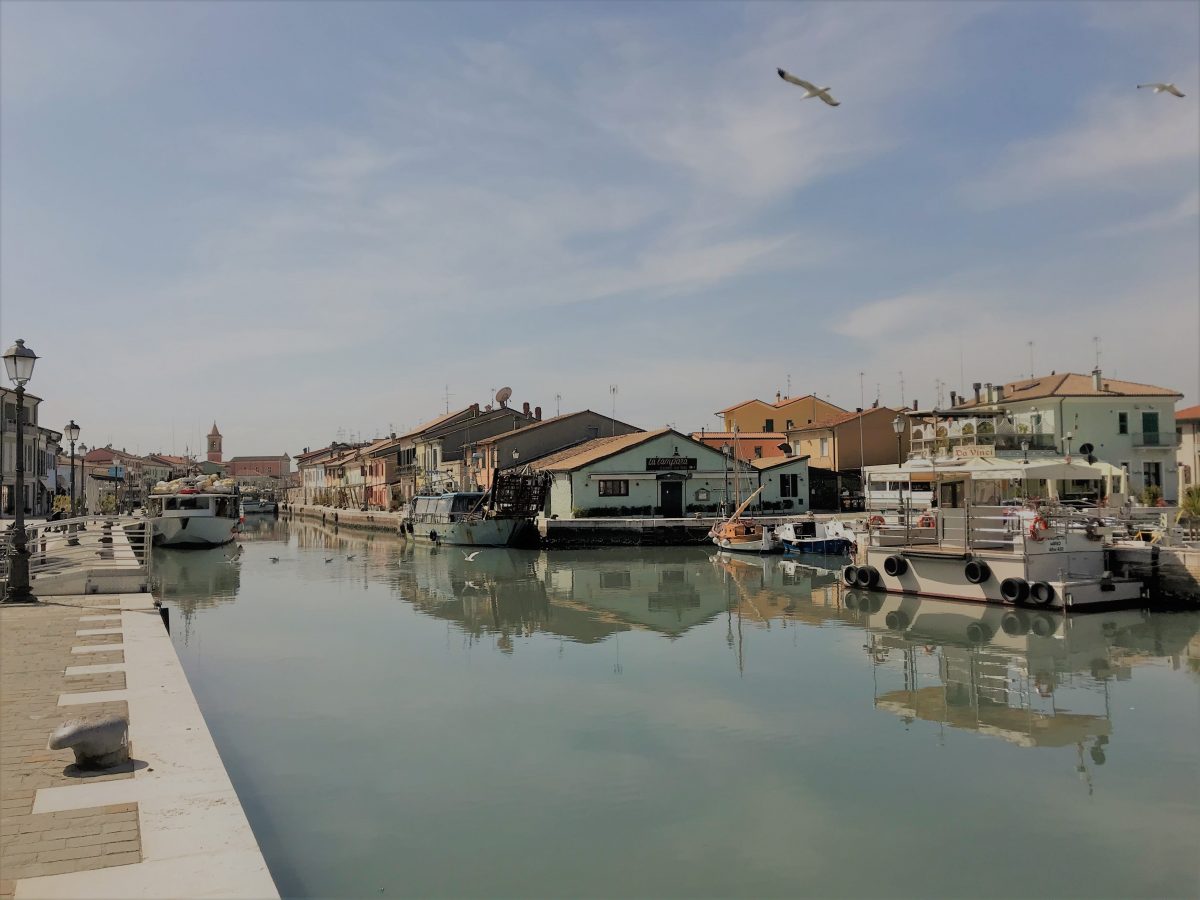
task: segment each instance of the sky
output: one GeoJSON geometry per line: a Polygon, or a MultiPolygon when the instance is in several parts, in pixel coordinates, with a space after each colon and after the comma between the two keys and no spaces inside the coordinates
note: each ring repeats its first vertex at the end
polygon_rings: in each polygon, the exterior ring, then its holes
{"type": "Polygon", "coordinates": [[[42,424],[80,423],[83,442],[145,451],[196,451],[215,419],[228,455],[281,453],[405,429],[506,387],[547,414],[592,407],[644,428],[717,429],[715,411],[753,397],[815,393],[841,406],[935,402],[979,383],[1100,366],[1107,376],[1178,388],[1187,406],[1200,401],[1200,3],[534,3],[530,4],[0,2],[0,344],[22,337],[41,357],[28,390],[43,398],[42,424]],[[832,109],[776,77],[777,66],[831,89],[842,105],[832,109]],[[1186,98],[1137,90],[1136,84],[1173,80],[1186,98]]]}

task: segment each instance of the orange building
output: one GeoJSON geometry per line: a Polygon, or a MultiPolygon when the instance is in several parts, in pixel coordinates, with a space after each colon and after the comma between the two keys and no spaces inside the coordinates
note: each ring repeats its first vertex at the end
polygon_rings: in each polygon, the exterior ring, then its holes
{"type": "Polygon", "coordinates": [[[731,433],[735,428],[741,433],[779,433],[821,422],[843,415],[848,411],[810,394],[800,397],[783,397],[777,391],[775,403],[769,403],[756,399],[745,401],[720,411],[716,415],[723,417],[725,430],[731,433]]]}
{"type": "Polygon", "coordinates": [[[733,449],[736,442],[736,455],[738,459],[747,460],[788,456],[791,450],[786,434],[775,432],[731,432],[702,432],[691,432],[691,438],[712,448],[720,450],[727,446],[733,449]]]}

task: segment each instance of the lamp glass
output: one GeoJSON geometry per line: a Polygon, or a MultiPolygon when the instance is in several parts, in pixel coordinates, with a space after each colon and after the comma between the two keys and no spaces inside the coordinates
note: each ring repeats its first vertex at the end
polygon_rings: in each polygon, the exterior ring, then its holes
{"type": "Polygon", "coordinates": [[[72,420],[64,429],[64,434],[68,441],[74,442],[78,440],[80,433],[80,427],[72,420]]]}
{"type": "Polygon", "coordinates": [[[5,367],[9,379],[18,385],[23,385],[31,379],[35,363],[38,357],[32,350],[25,347],[23,339],[18,339],[4,354],[5,367]]]}
{"type": "Polygon", "coordinates": [[[902,434],[904,426],[903,419],[899,416],[894,418],[892,423],[893,429],[896,434],[902,434]]]}

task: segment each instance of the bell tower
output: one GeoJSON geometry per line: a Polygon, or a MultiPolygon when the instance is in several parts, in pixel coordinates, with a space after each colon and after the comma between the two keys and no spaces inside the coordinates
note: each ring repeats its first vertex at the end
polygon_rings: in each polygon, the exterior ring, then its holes
{"type": "Polygon", "coordinates": [[[214,420],[212,428],[207,437],[207,461],[217,463],[222,462],[222,437],[214,420]]]}

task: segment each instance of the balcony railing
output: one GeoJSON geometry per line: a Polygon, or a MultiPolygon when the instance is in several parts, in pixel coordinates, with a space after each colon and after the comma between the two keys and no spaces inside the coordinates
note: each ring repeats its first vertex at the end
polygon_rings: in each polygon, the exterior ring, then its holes
{"type": "Polygon", "coordinates": [[[1132,433],[1133,446],[1137,447],[1152,448],[1156,447],[1167,448],[1175,448],[1181,445],[1181,435],[1176,432],[1148,432],[1132,433]]]}

